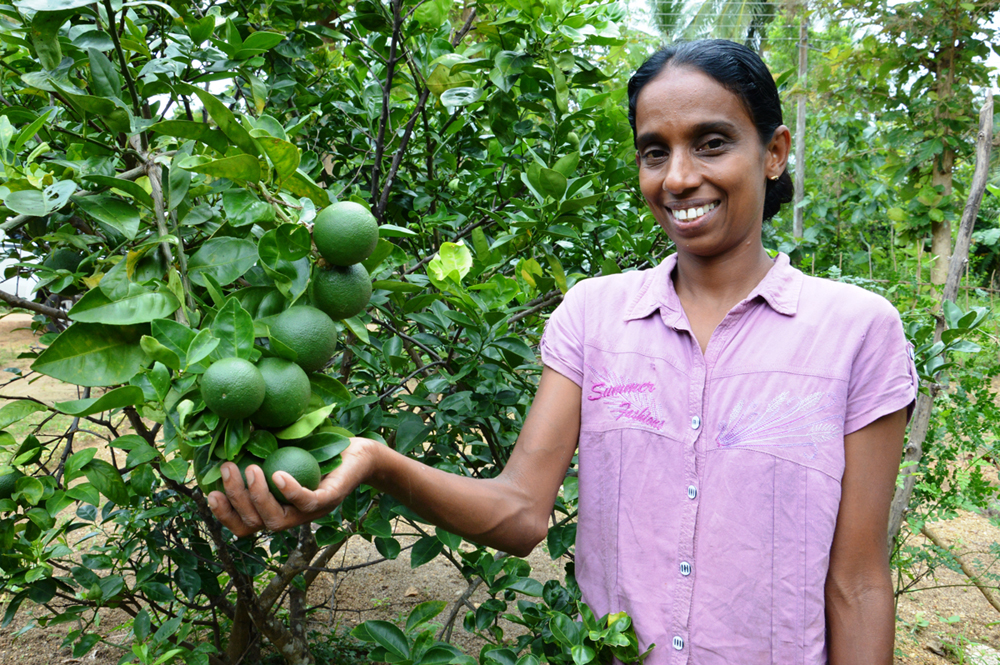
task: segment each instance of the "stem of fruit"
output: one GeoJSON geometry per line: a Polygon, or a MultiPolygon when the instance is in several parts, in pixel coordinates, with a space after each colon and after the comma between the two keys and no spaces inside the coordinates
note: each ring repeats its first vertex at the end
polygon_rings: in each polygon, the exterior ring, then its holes
{"type": "Polygon", "coordinates": [[[291,219],[286,215],[279,205],[278,202],[262,183],[256,183],[261,193],[268,202],[272,205],[278,218],[284,223],[293,223],[291,219]]]}

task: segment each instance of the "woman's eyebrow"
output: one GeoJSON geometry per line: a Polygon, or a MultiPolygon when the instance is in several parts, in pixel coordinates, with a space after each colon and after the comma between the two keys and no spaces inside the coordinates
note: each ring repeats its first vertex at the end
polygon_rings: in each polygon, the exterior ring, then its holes
{"type": "MultiPolygon", "coordinates": [[[[736,136],[740,133],[737,125],[725,120],[712,120],[698,123],[691,128],[690,136],[698,137],[711,133],[718,133],[730,136],[736,136]]],[[[662,140],[662,135],[658,132],[652,131],[641,134],[637,137],[636,144],[637,148],[641,148],[650,143],[658,142],[662,140]]]]}

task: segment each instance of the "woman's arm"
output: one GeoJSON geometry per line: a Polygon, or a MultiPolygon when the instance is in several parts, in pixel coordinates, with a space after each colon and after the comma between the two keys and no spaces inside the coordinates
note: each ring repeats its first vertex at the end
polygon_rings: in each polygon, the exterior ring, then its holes
{"type": "Polygon", "coordinates": [[[906,421],[906,409],[887,415],[845,437],[846,466],[842,483],[842,494],[825,591],[830,665],[891,665],[893,658],[894,632],[894,608],[887,540],[888,516],[901,457],[906,421]]]}
{"type": "Polygon", "coordinates": [[[448,473],[419,463],[371,440],[355,438],[344,452],[342,465],[325,477],[315,492],[304,489],[288,474],[277,471],[273,479],[292,506],[282,506],[270,495],[261,468],[251,465],[246,471],[248,487],[244,487],[235,465],[226,462],[222,470],[226,492],[211,492],[208,503],[219,520],[239,537],[246,536],[262,528],[278,531],[315,520],[333,511],[356,486],[366,484],[391,495],[435,525],[473,541],[524,557],[546,536],[548,517],[576,447],[579,431],[581,400],[581,388],[549,367],[544,368],[539,388],[508,464],[496,479],[475,479],[448,473]]]}

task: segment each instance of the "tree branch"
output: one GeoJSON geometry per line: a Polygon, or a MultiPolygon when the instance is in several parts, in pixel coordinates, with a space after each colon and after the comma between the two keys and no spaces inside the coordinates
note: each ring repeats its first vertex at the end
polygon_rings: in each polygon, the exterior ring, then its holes
{"type": "Polygon", "coordinates": [[[54,319],[69,320],[66,312],[61,309],[49,307],[48,306],[23,299],[15,295],[0,290],[0,300],[12,306],[27,309],[54,319]]]}
{"type": "MultiPolygon", "coordinates": [[[[976,150],[976,162],[972,183],[960,224],[955,250],[951,256],[947,278],[942,295],[942,302],[956,299],[959,283],[967,260],[971,237],[988,178],[993,126],[993,95],[988,93],[980,114],[976,150]]],[[[918,467],[923,451],[936,392],[932,385],[927,392],[919,394],[911,423],[908,441],[904,451],[903,463],[907,465],[902,472],[904,483],[896,488],[890,510],[888,529],[888,545],[892,548],[898,536],[917,479],[918,467]]],[[[944,318],[939,314],[933,339],[935,343],[941,340],[945,324],[944,318]]]]}

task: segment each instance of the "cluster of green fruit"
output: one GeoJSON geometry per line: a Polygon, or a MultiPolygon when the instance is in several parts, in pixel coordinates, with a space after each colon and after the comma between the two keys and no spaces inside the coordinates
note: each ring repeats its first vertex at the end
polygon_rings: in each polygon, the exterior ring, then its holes
{"type": "MultiPolygon", "coordinates": [[[[311,299],[314,306],[296,305],[279,314],[269,325],[270,338],[295,353],[295,362],[276,357],[264,357],[255,364],[245,359],[233,357],[217,360],[201,377],[201,395],[207,407],[222,419],[249,419],[256,428],[268,429],[281,428],[292,424],[306,412],[312,396],[308,373],[323,370],[336,350],[337,328],[334,321],[356,316],[367,306],[372,290],[371,279],[361,262],[371,255],[378,243],[378,228],[375,219],[365,207],[353,202],[340,202],[323,209],[316,217],[313,229],[313,241],[326,265],[316,264],[311,281],[311,299]]],[[[304,487],[315,490],[321,479],[319,465],[309,452],[293,446],[279,448],[264,460],[245,454],[236,461],[242,473],[251,464],[261,465],[275,498],[284,503],[284,498],[273,484],[272,475],[279,470],[287,471],[304,487]]]]}

